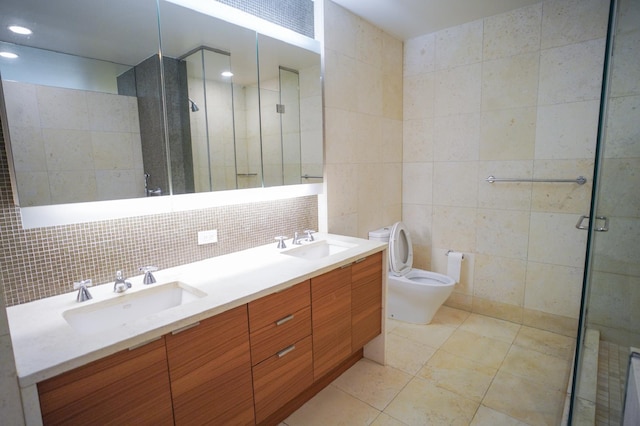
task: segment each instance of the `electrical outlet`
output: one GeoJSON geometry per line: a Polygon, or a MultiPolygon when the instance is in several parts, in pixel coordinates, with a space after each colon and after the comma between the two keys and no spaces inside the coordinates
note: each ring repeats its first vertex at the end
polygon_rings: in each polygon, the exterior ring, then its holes
{"type": "Polygon", "coordinates": [[[207,231],[199,231],[198,234],[198,245],[202,245],[206,244],[217,243],[218,239],[217,230],[209,230],[207,231]]]}

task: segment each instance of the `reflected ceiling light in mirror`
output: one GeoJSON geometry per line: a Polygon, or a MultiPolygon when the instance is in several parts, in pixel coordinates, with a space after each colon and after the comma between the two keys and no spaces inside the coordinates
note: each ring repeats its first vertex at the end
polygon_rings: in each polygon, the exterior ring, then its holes
{"type": "Polygon", "coordinates": [[[228,71],[223,71],[221,74],[221,76],[226,77],[232,77],[234,74],[232,72],[228,71]]]}
{"type": "Polygon", "coordinates": [[[17,34],[24,35],[30,35],[32,34],[32,30],[28,28],[21,26],[13,25],[8,27],[9,30],[17,34]]]}
{"type": "Polygon", "coordinates": [[[14,59],[18,58],[18,55],[12,52],[0,51],[0,57],[8,59],[14,59]]]}

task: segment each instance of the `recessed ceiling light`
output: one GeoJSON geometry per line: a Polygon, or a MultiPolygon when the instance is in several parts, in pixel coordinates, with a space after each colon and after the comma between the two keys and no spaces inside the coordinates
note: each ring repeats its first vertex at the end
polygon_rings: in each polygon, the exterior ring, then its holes
{"type": "Polygon", "coordinates": [[[12,26],[9,26],[8,29],[13,32],[17,34],[26,35],[31,35],[33,31],[28,28],[20,26],[14,26],[16,25],[12,26]]]}
{"type": "Polygon", "coordinates": [[[221,73],[221,76],[226,77],[232,77],[234,74],[232,72],[228,71],[225,71],[221,73]]]}
{"type": "Polygon", "coordinates": [[[14,59],[18,58],[18,55],[14,53],[10,52],[0,51],[0,57],[1,57],[9,59],[14,59]]]}

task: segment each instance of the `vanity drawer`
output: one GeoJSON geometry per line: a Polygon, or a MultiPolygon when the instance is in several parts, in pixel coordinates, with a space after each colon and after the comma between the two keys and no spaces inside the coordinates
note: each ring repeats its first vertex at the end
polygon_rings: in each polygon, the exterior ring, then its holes
{"type": "Polygon", "coordinates": [[[272,322],[268,325],[250,334],[252,365],[256,365],[265,359],[277,353],[279,350],[292,344],[311,334],[311,308],[308,306],[300,310],[283,318],[277,322],[272,322]]]}
{"type": "Polygon", "coordinates": [[[353,286],[356,287],[366,284],[371,281],[376,281],[381,282],[382,276],[382,251],[367,257],[365,259],[356,261],[352,266],[352,278],[353,286]]]}
{"type": "Polygon", "coordinates": [[[361,261],[357,261],[352,266],[352,351],[356,351],[382,332],[382,253],[376,253],[361,261]]]}
{"type": "Polygon", "coordinates": [[[313,367],[312,340],[309,336],[292,345],[284,348],[277,354],[272,356],[259,364],[253,367],[253,379],[256,421],[257,425],[261,423],[277,410],[313,384],[313,367]]]}
{"type": "Polygon", "coordinates": [[[290,315],[306,307],[310,306],[310,281],[308,280],[287,289],[264,297],[248,303],[249,311],[249,322],[250,332],[253,333],[264,327],[272,325],[281,320],[285,319],[290,315]]]}

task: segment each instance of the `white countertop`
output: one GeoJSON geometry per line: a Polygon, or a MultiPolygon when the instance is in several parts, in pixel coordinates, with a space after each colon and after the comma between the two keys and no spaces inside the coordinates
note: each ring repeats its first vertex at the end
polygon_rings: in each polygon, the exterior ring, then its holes
{"type": "MultiPolygon", "coordinates": [[[[142,275],[128,278],[133,287],[124,293],[113,293],[113,282],[88,288],[94,299],[80,303],[76,302],[76,291],[7,308],[10,329],[20,386],[23,388],[116,352],[145,343],[168,333],[261,297],[281,290],[387,248],[385,243],[338,235],[317,233],[313,235],[318,240],[332,240],[336,242],[354,246],[338,253],[318,259],[310,260],[282,254],[274,243],[177,267],[155,272],[157,283],[148,286],[142,284],[142,275]],[[110,329],[90,334],[82,334],[71,327],[63,317],[65,311],[128,295],[178,280],[207,294],[204,297],[110,329]]],[[[287,251],[298,246],[291,246],[291,240],[287,240],[287,251]]]]}

